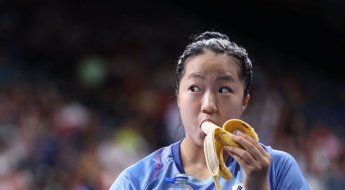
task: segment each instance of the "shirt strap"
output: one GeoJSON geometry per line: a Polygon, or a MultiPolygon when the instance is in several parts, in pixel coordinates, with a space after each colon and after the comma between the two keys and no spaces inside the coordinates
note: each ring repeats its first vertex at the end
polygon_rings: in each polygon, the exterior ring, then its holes
{"type": "Polygon", "coordinates": [[[179,170],[180,173],[185,173],[185,171],[184,171],[180,157],[180,145],[182,141],[179,141],[179,142],[172,145],[172,155],[178,170],[179,170]]]}

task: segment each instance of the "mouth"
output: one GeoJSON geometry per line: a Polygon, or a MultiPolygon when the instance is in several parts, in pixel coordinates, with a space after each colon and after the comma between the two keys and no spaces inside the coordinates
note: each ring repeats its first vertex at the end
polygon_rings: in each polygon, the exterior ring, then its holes
{"type": "Polygon", "coordinates": [[[208,134],[216,128],[219,127],[213,120],[210,119],[206,119],[202,121],[200,125],[200,128],[203,134],[204,135],[206,136],[208,134]]]}
{"type": "Polygon", "coordinates": [[[216,125],[216,124],[213,120],[209,119],[204,119],[206,120],[203,120],[200,124],[199,128],[201,128],[202,124],[206,122],[210,122],[216,125]]]}

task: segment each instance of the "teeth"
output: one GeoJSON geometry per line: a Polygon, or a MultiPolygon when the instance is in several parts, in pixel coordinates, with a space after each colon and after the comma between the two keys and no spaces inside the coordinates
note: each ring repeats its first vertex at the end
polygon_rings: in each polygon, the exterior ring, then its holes
{"type": "Polygon", "coordinates": [[[242,148],[240,145],[233,141],[231,137],[234,131],[239,130],[251,137],[257,141],[259,140],[257,135],[254,130],[250,125],[243,121],[238,119],[230,119],[224,123],[222,128],[218,126],[211,122],[205,121],[201,126],[202,131],[206,134],[204,141],[204,152],[207,165],[208,169],[212,172],[212,177],[215,184],[216,190],[222,190],[219,184],[218,175],[227,180],[232,180],[232,175],[226,166],[223,156],[223,146],[232,146],[242,148]]]}

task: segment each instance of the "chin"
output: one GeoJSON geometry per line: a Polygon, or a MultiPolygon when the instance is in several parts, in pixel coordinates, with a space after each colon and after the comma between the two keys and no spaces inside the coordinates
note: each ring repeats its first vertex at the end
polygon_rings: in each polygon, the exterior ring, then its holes
{"type": "Polygon", "coordinates": [[[206,136],[207,135],[203,133],[199,136],[201,137],[198,139],[197,145],[198,147],[203,149],[204,144],[204,140],[206,136]]]}

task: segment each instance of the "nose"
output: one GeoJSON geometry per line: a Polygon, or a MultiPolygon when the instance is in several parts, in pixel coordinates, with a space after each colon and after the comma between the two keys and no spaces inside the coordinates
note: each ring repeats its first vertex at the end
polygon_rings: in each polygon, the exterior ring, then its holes
{"type": "Polygon", "coordinates": [[[201,111],[204,113],[208,114],[212,114],[216,112],[217,111],[216,98],[214,94],[210,92],[208,92],[204,94],[202,101],[201,111]]]}

